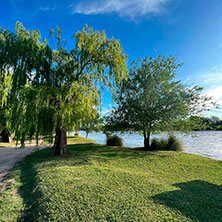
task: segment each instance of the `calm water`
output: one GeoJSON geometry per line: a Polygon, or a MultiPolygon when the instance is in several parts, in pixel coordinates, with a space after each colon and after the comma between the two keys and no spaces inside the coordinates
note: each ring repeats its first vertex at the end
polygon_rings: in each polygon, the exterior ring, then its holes
{"type": "MultiPolygon", "coordinates": [[[[194,132],[195,137],[194,137],[190,135],[182,135],[178,134],[178,137],[183,141],[185,149],[185,153],[186,152],[199,155],[208,157],[219,160],[222,160],[222,131],[203,131],[201,132],[194,132]]],[[[120,137],[123,138],[124,144],[127,147],[142,147],[143,145],[143,137],[137,134],[127,135],[129,134],[120,135],[120,137]]],[[[105,144],[106,138],[106,136],[102,133],[92,133],[87,137],[96,140],[96,144],[97,143],[105,144]]],[[[85,132],[80,132],[80,136],[85,136],[85,132]]]]}

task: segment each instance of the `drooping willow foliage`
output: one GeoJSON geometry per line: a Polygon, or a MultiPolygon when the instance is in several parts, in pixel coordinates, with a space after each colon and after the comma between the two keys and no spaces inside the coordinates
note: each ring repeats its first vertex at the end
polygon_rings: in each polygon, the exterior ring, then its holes
{"type": "Polygon", "coordinates": [[[107,38],[104,31],[100,32],[87,27],[73,35],[73,42],[70,44],[72,48],[68,50],[66,46],[66,42],[62,37],[62,33],[59,28],[50,31],[51,45],[44,39],[42,39],[38,30],[30,31],[25,29],[21,22],[17,22],[15,28],[15,33],[0,27],[0,73],[2,85],[7,83],[7,87],[2,87],[1,94],[1,109],[6,108],[4,114],[8,127],[14,134],[16,138],[24,143],[25,138],[35,136],[37,140],[39,136],[52,136],[56,131],[56,129],[63,129],[66,131],[70,131],[84,124],[84,119],[96,117],[98,113],[97,109],[100,103],[100,98],[101,92],[104,87],[108,87],[113,91],[120,86],[122,80],[127,78],[127,66],[126,68],[127,57],[118,40],[107,38]]]}

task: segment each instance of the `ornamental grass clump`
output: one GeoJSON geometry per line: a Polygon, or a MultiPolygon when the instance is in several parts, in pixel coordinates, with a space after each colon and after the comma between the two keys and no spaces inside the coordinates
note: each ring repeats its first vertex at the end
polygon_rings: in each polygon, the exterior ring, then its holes
{"type": "Polygon", "coordinates": [[[167,147],[168,149],[166,150],[181,151],[183,150],[183,146],[181,140],[179,139],[174,135],[170,135],[167,140],[167,147]]]}
{"type": "Polygon", "coordinates": [[[167,150],[168,145],[167,142],[168,142],[167,140],[163,138],[158,138],[160,139],[156,138],[153,138],[151,141],[151,146],[152,150],[167,150]]]}
{"type": "Polygon", "coordinates": [[[151,146],[152,150],[167,150],[178,151],[182,151],[183,149],[182,142],[174,135],[168,135],[170,136],[166,139],[162,138],[158,139],[159,138],[153,138],[151,141],[151,146]]]}
{"type": "Polygon", "coordinates": [[[106,140],[106,145],[111,146],[124,146],[123,141],[124,140],[117,135],[111,135],[113,136],[108,136],[106,140]]]}
{"type": "Polygon", "coordinates": [[[151,148],[154,150],[156,150],[160,149],[160,139],[156,138],[153,138],[151,141],[151,148]]]}

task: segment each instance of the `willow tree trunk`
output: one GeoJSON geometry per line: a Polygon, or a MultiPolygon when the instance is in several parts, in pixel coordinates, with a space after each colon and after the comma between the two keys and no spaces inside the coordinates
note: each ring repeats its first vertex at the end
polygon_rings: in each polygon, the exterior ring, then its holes
{"type": "Polygon", "coordinates": [[[148,132],[144,131],[144,148],[147,150],[151,150],[150,141],[150,132],[148,132]]]}
{"type": "Polygon", "coordinates": [[[52,152],[52,156],[63,156],[67,154],[67,140],[66,129],[65,127],[57,126],[55,138],[54,144],[52,152]]]}
{"type": "Polygon", "coordinates": [[[11,135],[8,131],[7,129],[3,129],[3,130],[0,135],[1,135],[1,141],[7,143],[11,143],[12,141],[11,135]]]}

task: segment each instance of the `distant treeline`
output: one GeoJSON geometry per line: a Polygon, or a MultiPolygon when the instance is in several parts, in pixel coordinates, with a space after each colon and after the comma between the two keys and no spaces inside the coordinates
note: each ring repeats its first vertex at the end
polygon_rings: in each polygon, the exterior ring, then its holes
{"type": "Polygon", "coordinates": [[[200,121],[201,121],[203,126],[205,126],[201,129],[194,129],[197,130],[222,130],[222,119],[218,117],[214,116],[210,116],[212,117],[200,117],[200,121]]]}

